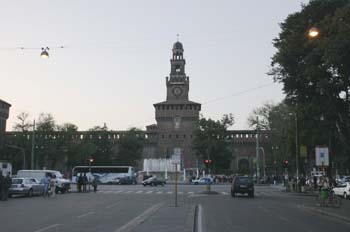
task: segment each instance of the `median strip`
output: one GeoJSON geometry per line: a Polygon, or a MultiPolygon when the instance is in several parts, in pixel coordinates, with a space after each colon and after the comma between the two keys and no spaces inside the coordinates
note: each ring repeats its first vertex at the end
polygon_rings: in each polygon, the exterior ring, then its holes
{"type": "Polygon", "coordinates": [[[130,221],[121,227],[114,231],[115,232],[127,232],[131,231],[146,220],[146,219],[152,215],[160,209],[164,203],[159,203],[149,208],[141,214],[130,221]]]}

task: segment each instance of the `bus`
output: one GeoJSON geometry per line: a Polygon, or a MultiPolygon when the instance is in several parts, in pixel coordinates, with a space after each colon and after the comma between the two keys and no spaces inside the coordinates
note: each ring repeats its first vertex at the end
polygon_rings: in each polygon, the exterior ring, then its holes
{"type": "Polygon", "coordinates": [[[90,181],[93,179],[96,179],[98,183],[103,184],[135,184],[137,183],[134,168],[131,166],[77,166],[72,169],[72,182],[76,183],[76,181],[77,175],[81,175],[85,173],[90,181]]]}

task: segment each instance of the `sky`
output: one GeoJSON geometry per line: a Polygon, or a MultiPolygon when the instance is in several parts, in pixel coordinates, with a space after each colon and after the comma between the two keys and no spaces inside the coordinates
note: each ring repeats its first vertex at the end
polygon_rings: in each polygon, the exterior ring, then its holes
{"type": "Polygon", "coordinates": [[[155,123],[153,104],[165,100],[166,96],[165,78],[170,72],[171,49],[179,33],[179,40],[183,43],[186,62],[186,73],[190,78],[190,100],[202,103],[202,116],[220,120],[223,114],[233,113],[236,122],[232,129],[249,129],[247,119],[253,110],[268,102],[279,103],[284,97],[281,84],[273,83],[273,78],[267,74],[270,68],[271,58],[276,51],[271,43],[280,31],[279,24],[290,14],[301,10],[301,4],[309,1],[293,0],[217,0],[178,0],[174,1],[162,0],[49,0],[0,0],[0,98],[12,104],[6,130],[11,130],[16,121],[16,115],[22,112],[29,112],[31,120],[37,119],[41,112],[52,114],[59,125],[68,122],[78,125],[79,130],[85,130],[106,123],[110,130],[125,130],[135,126],[143,130],[146,125],[155,123]],[[49,47],[49,59],[40,58],[41,47],[49,47]]]}

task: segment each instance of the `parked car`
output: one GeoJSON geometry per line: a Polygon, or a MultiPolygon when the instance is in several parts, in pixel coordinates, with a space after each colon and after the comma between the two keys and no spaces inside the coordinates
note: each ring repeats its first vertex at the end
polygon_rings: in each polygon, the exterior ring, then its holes
{"type": "Polygon", "coordinates": [[[56,187],[56,193],[61,192],[59,193],[64,193],[69,191],[70,189],[70,180],[63,178],[62,174],[58,171],[52,170],[19,170],[17,173],[17,177],[35,178],[36,179],[40,181],[42,181],[47,173],[50,177],[51,176],[55,175],[56,177],[57,186],[56,187]]]}
{"type": "Polygon", "coordinates": [[[208,177],[204,177],[199,179],[193,180],[192,179],[192,183],[195,185],[206,185],[214,183],[212,182],[214,181],[210,178],[208,177]]]}
{"type": "Polygon", "coordinates": [[[350,182],[350,176],[343,176],[340,180],[339,182],[342,183],[350,182]]]}
{"type": "Polygon", "coordinates": [[[12,178],[12,184],[10,188],[9,189],[9,196],[20,194],[18,195],[25,195],[29,197],[31,197],[34,195],[42,195],[44,190],[44,184],[41,184],[37,179],[33,178],[12,178]]]}
{"type": "Polygon", "coordinates": [[[143,186],[147,186],[148,185],[152,186],[156,186],[160,185],[163,186],[167,183],[163,180],[159,180],[155,177],[151,177],[147,179],[142,182],[143,186]]]}
{"type": "Polygon", "coordinates": [[[249,197],[254,197],[254,184],[252,179],[247,176],[235,176],[232,182],[231,189],[231,196],[234,197],[236,193],[245,194],[247,193],[249,197]]]}
{"type": "Polygon", "coordinates": [[[333,188],[332,190],[334,193],[336,195],[344,197],[344,199],[346,199],[350,197],[350,182],[347,182],[343,183],[338,186],[333,188]]]}

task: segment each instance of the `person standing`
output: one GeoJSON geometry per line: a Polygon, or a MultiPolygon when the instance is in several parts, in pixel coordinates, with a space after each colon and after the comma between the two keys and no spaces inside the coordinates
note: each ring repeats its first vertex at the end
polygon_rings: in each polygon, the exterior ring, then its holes
{"type": "Polygon", "coordinates": [[[44,188],[43,197],[49,196],[48,191],[49,191],[50,183],[50,178],[48,173],[46,173],[45,176],[42,181],[44,185],[44,188]]]}
{"type": "Polygon", "coordinates": [[[52,196],[53,197],[55,197],[56,191],[56,177],[57,176],[53,175],[50,181],[50,185],[52,196]]]}
{"type": "Polygon", "coordinates": [[[86,192],[87,190],[86,186],[87,186],[88,179],[87,178],[86,173],[84,173],[83,176],[82,180],[83,178],[83,184],[82,182],[83,186],[83,192],[86,192]]]}
{"type": "Polygon", "coordinates": [[[95,193],[96,193],[97,189],[97,181],[96,177],[94,177],[92,183],[93,188],[95,193]]]}
{"type": "Polygon", "coordinates": [[[4,193],[3,198],[5,201],[8,199],[9,191],[10,186],[11,188],[12,180],[10,176],[10,172],[8,172],[5,178],[3,179],[5,179],[4,184],[4,193]]]}
{"type": "Polygon", "coordinates": [[[78,173],[76,178],[77,186],[77,190],[80,194],[81,191],[82,183],[82,175],[78,173]]]}

